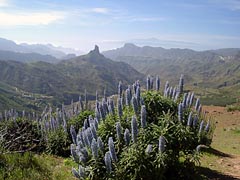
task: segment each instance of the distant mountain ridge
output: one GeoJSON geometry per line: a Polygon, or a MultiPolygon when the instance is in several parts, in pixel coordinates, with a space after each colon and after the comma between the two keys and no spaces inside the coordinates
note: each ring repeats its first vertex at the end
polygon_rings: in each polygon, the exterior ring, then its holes
{"type": "Polygon", "coordinates": [[[173,59],[171,58],[180,59],[191,59],[197,57],[205,56],[210,56],[212,57],[217,55],[226,56],[233,56],[237,54],[240,50],[240,48],[229,48],[213,50],[199,51],[195,51],[191,49],[183,49],[177,48],[165,49],[161,47],[156,47],[146,46],[140,47],[135,45],[131,43],[126,43],[123,47],[107,51],[104,51],[103,54],[107,57],[112,59],[116,61],[126,61],[128,60],[123,58],[126,57],[148,57],[152,59],[156,59],[160,60],[165,59],[173,59]]]}
{"type": "Polygon", "coordinates": [[[68,55],[69,54],[77,54],[75,55],[83,54],[83,52],[79,51],[69,48],[60,47],[56,47],[50,44],[45,45],[41,44],[28,44],[26,43],[18,44],[13,41],[2,38],[0,38],[0,50],[5,51],[10,51],[20,53],[35,53],[43,55],[50,55],[56,58],[61,59],[68,55]]]}

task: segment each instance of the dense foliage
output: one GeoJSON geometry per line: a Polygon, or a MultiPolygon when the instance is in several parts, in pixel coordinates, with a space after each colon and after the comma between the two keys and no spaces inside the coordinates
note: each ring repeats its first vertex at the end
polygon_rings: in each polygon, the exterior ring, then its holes
{"type": "Polygon", "coordinates": [[[156,92],[153,88],[153,79],[148,78],[147,83],[147,91],[143,93],[140,90],[140,86],[139,82],[134,83],[133,88],[128,87],[124,94],[120,82],[119,87],[116,108],[112,102],[112,98],[104,99],[100,102],[96,101],[95,118],[91,116],[85,120],[78,133],[72,125],[70,132],[71,132],[73,143],[71,146],[71,154],[78,167],[72,169],[74,176],[80,179],[134,179],[175,179],[173,178],[182,179],[190,178],[194,173],[195,163],[199,163],[199,150],[204,145],[210,145],[212,137],[212,129],[210,126],[210,122],[202,112],[199,98],[195,99],[193,93],[185,93],[181,90],[183,86],[183,80],[181,76],[178,88],[169,87],[168,81],[164,89],[164,94],[161,94],[158,87],[159,83],[156,83],[156,92]],[[195,101],[195,107],[192,106],[195,101]]]}
{"type": "MultiPolygon", "coordinates": [[[[63,102],[70,104],[72,98],[75,102],[78,98],[79,94],[83,94],[86,88],[89,94],[89,99],[94,100],[95,91],[98,90],[102,92],[105,87],[109,88],[107,93],[114,94],[116,82],[120,79],[125,83],[130,83],[137,79],[141,79],[145,76],[138,72],[129,65],[125,63],[115,62],[107,58],[100,54],[98,48],[96,48],[88,54],[71,59],[65,60],[58,63],[49,63],[36,60],[40,58],[35,58],[33,63],[28,63],[6,60],[7,61],[0,60],[0,84],[5,85],[0,87],[0,93],[8,96],[0,96],[0,106],[0,110],[3,110],[7,108],[16,108],[22,106],[26,106],[20,109],[30,110],[34,109],[36,111],[45,107],[45,105],[49,103],[58,106],[63,102]],[[18,97],[16,98],[13,102],[13,96],[18,97]],[[14,89],[11,91],[8,89],[14,89]],[[30,105],[32,107],[26,107],[30,105]]],[[[18,55],[18,60],[21,59],[18,55]]]]}
{"type": "MultiPolygon", "coordinates": [[[[184,85],[183,76],[181,76],[178,87],[170,87],[167,81],[162,94],[160,90],[160,80],[158,76],[156,79],[155,91],[152,77],[148,76],[147,81],[146,90],[142,90],[138,81],[124,91],[121,81],[118,86],[118,95],[106,98],[105,94],[100,102],[96,96],[95,111],[89,110],[90,105],[85,91],[84,104],[80,95],[79,101],[68,106],[63,105],[54,112],[51,107],[46,107],[40,116],[33,113],[27,115],[24,110],[21,117],[15,110],[6,111],[0,115],[0,151],[6,155],[1,157],[5,163],[5,159],[9,153],[22,153],[23,158],[28,151],[43,152],[60,156],[71,156],[76,163],[71,171],[75,177],[82,179],[117,179],[121,180],[136,179],[173,179],[176,177],[179,179],[192,179],[195,172],[195,164],[199,162],[199,152],[200,148],[211,143],[213,129],[210,125],[210,121],[202,109],[199,98],[194,98],[194,93],[188,92],[184,92],[183,87],[184,85]]],[[[2,164],[0,170],[6,175],[7,166],[2,164]]]]}
{"type": "Polygon", "coordinates": [[[63,128],[60,128],[55,131],[50,131],[47,136],[46,145],[46,152],[50,154],[61,156],[67,157],[69,154],[69,150],[70,140],[67,133],[64,132],[63,128]]]}
{"type": "Polygon", "coordinates": [[[66,129],[72,125],[76,125],[76,127],[79,127],[75,124],[83,122],[86,117],[93,114],[93,112],[89,110],[83,110],[75,114],[71,120],[68,116],[68,120],[64,120],[57,117],[56,113],[48,112],[44,115],[49,117],[43,117],[35,120],[33,117],[28,118],[23,110],[23,116],[19,118],[19,115],[6,115],[11,112],[5,113],[5,117],[0,120],[0,153],[22,153],[32,151],[30,152],[40,153],[44,152],[50,154],[67,157],[71,154],[69,150],[71,142],[71,137],[70,132],[66,129]]]}

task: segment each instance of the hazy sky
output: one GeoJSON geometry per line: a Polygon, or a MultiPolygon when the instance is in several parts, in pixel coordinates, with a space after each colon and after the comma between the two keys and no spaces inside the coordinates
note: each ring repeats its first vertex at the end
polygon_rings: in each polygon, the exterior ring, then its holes
{"type": "Polygon", "coordinates": [[[50,43],[67,47],[77,48],[86,51],[93,48],[95,44],[99,45],[101,50],[105,50],[122,46],[125,42],[132,42],[138,45],[142,45],[159,46],[167,48],[174,47],[198,49],[196,50],[223,48],[228,47],[240,47],[240,0],[0,0],[0,37],[20,42],[35,43],[50,43]]]}

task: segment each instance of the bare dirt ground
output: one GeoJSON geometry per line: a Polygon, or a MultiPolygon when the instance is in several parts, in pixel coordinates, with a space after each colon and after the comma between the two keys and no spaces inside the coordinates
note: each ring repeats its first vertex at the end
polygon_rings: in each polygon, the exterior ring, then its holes
{"type": "Polygon", "coordinates": [[[210,175],[209,179],[240,179],[240,111],[231,112],[227,112],[226,107],[206,106],[203,109],[207,112],[208,116],[213,118],[216,122],[215,124],[216,128],[214,132],[213,141],[211,145],[211,149],[210,154],[205,154],[202,159],[202,166],[210,169],[215,172],[215,177],[214,175],[210,175]]]}

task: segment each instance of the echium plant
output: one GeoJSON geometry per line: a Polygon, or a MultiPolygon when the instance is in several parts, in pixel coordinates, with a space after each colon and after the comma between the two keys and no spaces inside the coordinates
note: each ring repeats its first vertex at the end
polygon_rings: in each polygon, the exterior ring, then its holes
{"type": "Polygon", "coordinates": [[[158,75],[157,74],[156,81],[156,91],[159,91],[160,89],[160,79],[158,75]]]}
{"type": "MultiPolygon", "coordinates": [[[[153,77],[147,76],[147,91],[141,92],[139,81],[136,81],[132,86],[128,86],[125,92],[119,82],[118,91],[118,95],[115,101],[111,98],[106,98],[101,102],[96,101],[95,117],[91,116],[82,123],[82,126],[77,134],[73,126],[70,130],[73,142],[71,149],[72,158],[78,164],[72,170],[73,175],[80,179],[90,179],[94,180],[103,179],[135,180],[140,179],[170,179],[177,176],[184,178],[193,178],[190,173],[183,170],[193,157],[199,154],[200,147],[211,141],[212,128],[210,121],[206,121],[205,117],[200,110],[201,106],[200,99],[194,100],[194,93],[184,93],[183,87],[184,83],[183,76],[181,76],[178,86],[169,87],[168,80],[165,85],[164,92],[160,92],[160,80],[158,76],[156,78],[156,90],[153,90],[153,77]],[[184,177],[187,173],[189,177],[184,177]],[[195,107],[192,106],[195,101],[195,107]]],[[[195,166],[192,163],[190,168],[195,166]]]]}
{"type": "Polygon", "coordinates": [[[118,94],[120,99],[122,97],[122,93],[123,89],[122,90],[123,86],[122,88],[122,82],[120,81],[118,85],[118,94]]]}
{"type": "Polygon", "coordinates": [[[116,123],[116,127],[117,139],[120,140],[121,140],[122,129],[121,124],[122,123],[118,122],[116,123]]]}
{"type": "Polygon", "coordinates": [[[147,79],[147,85],[146,83],[147,90],[150,90],[151,88],[151,82],[150,78],[151,78],[148,74],[147,79]]]}
{"type": "Polygon", "coordinates": [[[145,128],[147,124],[146,117],[147,115],[146,108],[143,104],[143,106],[141,106],[141,124],[142,128],[145,128]]]}
{"type": "Polygon", "coordinates": [[[179,82],[179,90],[180,94],[183,93],[183,87],[184,89],[183,85],[184,87],[184,82],[183,75],[181,74],[179,82]]]}
{"type": "Polygon", "coordinates": [[[131,133],[132,137],[132,141],[135,143],[137,140],[138,132],[138,128],[137,121],[135,116],[133,116],[131,122],[131,127],[132,135],[131,133]]]}
{"type": "Polygon", "coordinates": [[[126,105],[129,106],[131,105],[131,92],[129,88],[127,90],[126,88],[125,95],[126,101],[126,105]]]}

